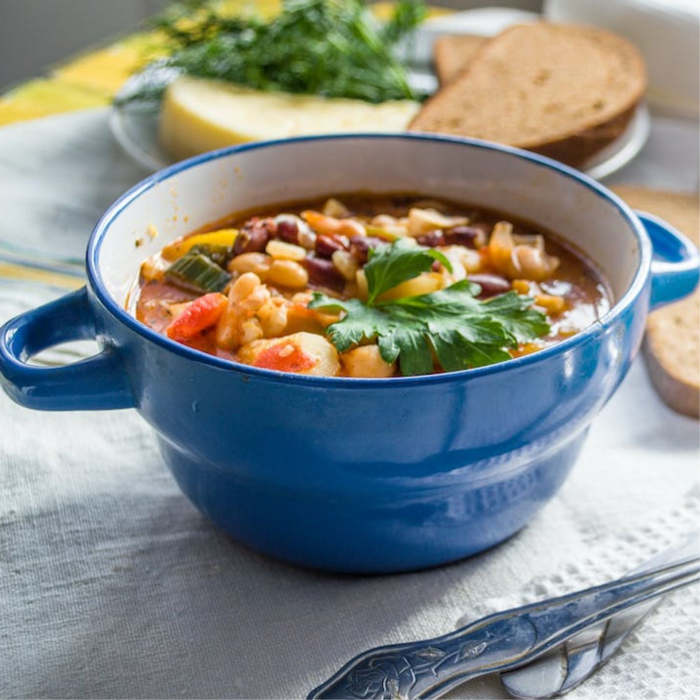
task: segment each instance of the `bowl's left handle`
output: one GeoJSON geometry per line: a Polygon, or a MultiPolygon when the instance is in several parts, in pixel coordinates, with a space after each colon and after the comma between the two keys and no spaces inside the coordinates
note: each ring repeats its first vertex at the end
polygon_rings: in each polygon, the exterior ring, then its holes
{"type": "Polygon", "coordinates": [[[5,391],[15,402],[30,408],[46,410],[97,410],[133,407],[135,403],[116,351],[112,349],[106,349],[89,358],[66,366],[47,368],[28,364],[28,359],[42,350],[71,340],[92,339],[96,335],[94,317],[88,301],[86,287],[47,304],[17,316],[0,328],[0,380],[5,391]]]}
{"type": "Polygon", "coordinates": [[[652,277],[650,306],[652,310],[660,306],[679,300],[693,292],[698,284],[700,273],[700,258],[697,247],[683,234],[663,220],[649,213],[637,211],[637,215],[641,220],[652,242],[654,257],[651,268],[652,277]]]}

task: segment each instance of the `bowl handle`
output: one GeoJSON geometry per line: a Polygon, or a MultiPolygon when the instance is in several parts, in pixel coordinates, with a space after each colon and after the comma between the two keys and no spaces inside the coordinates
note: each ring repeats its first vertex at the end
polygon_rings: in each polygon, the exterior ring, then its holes
{"type": "Polygon", "coordinates": [[[697,286],[700,275],[700,258],[696,246],[683,234],[663,220],[649,213],[636,211],[652,242],[654,257],[651,267],[651,292],[650,309],[652,310],[662,305],[674,302],[690,294],[697,286]]]}
{"type": "Polygon", "coordinates": [[[108,348],[89,358],[63,367],[47,368],[29,365],[26,360],[42,350],[70,340],[96,338],[94,317],[88,301],[87,290],[83,288],[16,317],[0,328],[0,380],[5,391],[18,404],[31,408],[46,410],[97,410],[133,407],[135,403],[116,352],[108,348]]]}

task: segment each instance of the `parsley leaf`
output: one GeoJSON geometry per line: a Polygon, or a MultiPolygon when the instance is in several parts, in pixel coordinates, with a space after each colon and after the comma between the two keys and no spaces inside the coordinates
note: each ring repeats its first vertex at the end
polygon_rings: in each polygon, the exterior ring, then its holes
{"type": "Polygon", "coordinates": [[[400,283],[428,270],[436,258],[442,262],[441,252],[416,246],[400,240],[375,253],[364,268],[368,283],[368,301],[364,303],[357,299],[341,300],[316,292],[308,307],[329,312],[344,313],[343,317],[327,327],[328,336],[338,350],[343,353],[363,341],[376,340],[383,360],[390,363],[398,360],[403,375],[429,374],[434,370],[435,358],[444,371],[453,371],[486,365],[510,359],[509,349],[546,334],[551,330],[544,314],[532,308],[533,298],[511,291],[485,301],[475,298],[481,291],[479,285],[465,279],[434,293],[388,301],[376,301],[378,296],[400,283]]]}
{"type": "Polygon", "coordinates": [[[368,305],[373,306],[379,296],[403,282],[431,269],[433,262],[437,260],[451,272],[452,268],[448,259],[438,250],[415,245],[407,239],[399,239],[390,246],[384,246],[380,248],[370,249],[370,259],[364,268],[369,290],[368,305]]]}
{"type": "Polygon", "coordinates": [[[521,296],[513,291],[492,298],[484,302],[488,307],[490,313],[497,313],[506,329],[512,334],[518,343],[523,343],[548,333],[550,328],[545,315],[531,308],[532,298],[521,296]],[[521,299],[528,299],[528,303],[523,307],[521,299]]]}
{"type": "Polygon", "coordinates": [[[336,313],[344,311],[345,315],[341,321],[331,324],[327,329],[327,334],[335,346],[340,352],[344,352],[364,340],[372,338],[386,332],[391,324],[391,318],[374,308],[367,305],[357,299],[342,300],[315,292],[312,300],[309,304],[309,308],[321,309],[325,312],[336,313]]]}

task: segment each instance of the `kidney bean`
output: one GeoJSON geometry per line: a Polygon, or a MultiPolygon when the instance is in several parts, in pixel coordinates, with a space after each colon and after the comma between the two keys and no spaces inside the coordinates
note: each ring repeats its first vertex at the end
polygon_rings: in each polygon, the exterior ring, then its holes
{"type": "Polygon", "coordinates": [[[234,256],[244,253],[255,252],[263,252],[270,238],[274,234],[276,227],[275,222],[269,218],[264,220],[252,220],[246,223],[239,232],[234,242],[233,251],[234,256]]]}
{"type": "Polygon", "coordinates": [[[345,283],[345,279],[336,268],[330,260],[314,256],[307,256],[302,263],[305,267],[309,275],[309,282],[313,284],[326,287],[337,290],[343,290],[345,283]]]}
{"type": "Polygon", "coordinates": [[[350,252],[357,262],[362,265],[367,262],[369,255],[369,248],[374,249],[388,244],[383,240],[377,237],[369,236],[358,236],[350,237],[350,252]]]}
{"type": "Polygon", "coordinates": [[[503,277],[491,274],[475,274],[467,276],[469,281],[480,285],[481,291],[478,298],[482,299],[494,296],[508,292],[511,288],[510,282],[503,277]]]}
{"type": "Polygon", "coordinates": [[[278,237],[287,242],[298,244],[299,230],[297,222],[292,219],[281,219],[277,221],[276,233],[278,237]]]}
{"type": "Polygon", "coordinates": [[[424,246],[431,247],[442,246],[446,244],[445,236],[442,231],[437,229],[421,235],[416,238],[417,243],[424,246]]]}
{"type": "Polygon", "coordinates": [[[460,245],[474,249],[484,246],[486,238],[482,229],[480,228],[463,225],[454,227],[446,231],[444,235],[446,243],[452,245],[460,245]]]}
{"type": "Polygon", "coordinates": [[[315,252],[317,256],[328,259],[332,257],[333,253],[340,250],[344,250],[344,247],[340,241],[332,237],[324,235],[318,235],[316,239],[315,248],[315,252]]]}

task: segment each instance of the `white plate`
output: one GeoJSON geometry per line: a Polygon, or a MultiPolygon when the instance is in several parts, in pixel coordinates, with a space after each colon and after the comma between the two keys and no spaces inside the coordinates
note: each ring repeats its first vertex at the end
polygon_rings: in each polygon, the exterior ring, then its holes
{"type": "MultiPolygon", "coordinates": [[[[157,134],[158,111],[139,108],[112,108],[110,119],[110,126],[114,136],[126,153],[142,166],[153,171],[161,169],[175,161],[159,146],[157,134]]],[[[624,132],[615,140],[588,160],[581,169],[590,176],[596,179],[602,179],[619,170],[630,162],[641,150],[648,139],[650,128],[650,117],[646,105],[642,103],[638,107],[624,132]]]]}
{"type": "MultiPolygon", "coordinates": [[[[532,13],[502,8],[484,8],[451,14],[425,22],[411,42],[404,50],[412,65],[409,80],[413,88],[429,94],[438,88],[437,80],[429,64],[433,43],[438,36],[445,33],[454,34],[463,33],[490,36],[513,24],[536,20],[538,16],[532,13]]],[[[148,108],[142,105],[134,104],[111,109],[110,124],[113,135],[128,155],[145,168],[155,171],[172,163],[174,159],[160,147],[157,136],[158,114],[157,107],[148,108]]],[[[650,130],[650,117],[646,104],[640,104],[624,132],[610,144],[585,162],[581,169],[592,178],[601,179],[610,175],[625,166],[640,152],[648,138],[650,130]]],[[[123,91],[127,91],[140,79],[137,75],[124,86],[123,91]]]]}

